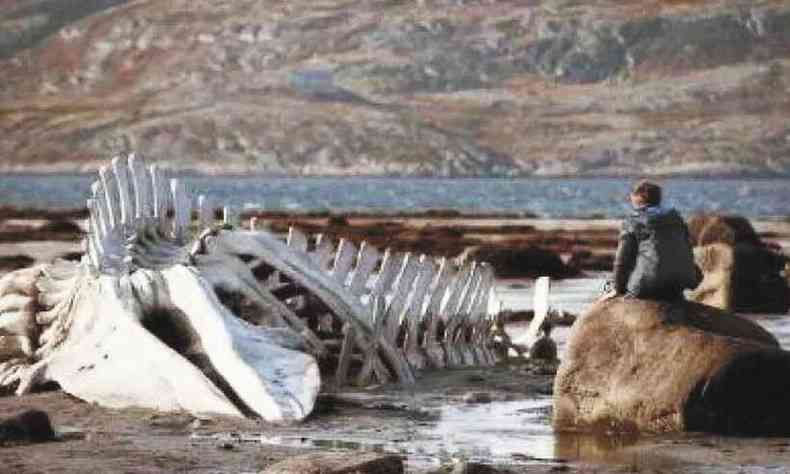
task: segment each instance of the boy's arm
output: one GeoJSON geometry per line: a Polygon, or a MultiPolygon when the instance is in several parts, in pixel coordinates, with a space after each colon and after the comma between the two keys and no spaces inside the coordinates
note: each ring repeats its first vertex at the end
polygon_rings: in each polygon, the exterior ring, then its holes
{"type": "Polygon", "coordinates": [[[620,235],[614,262],[614,280],[615,290],[617,294],[625,294],[627,290],[627,285],[628,279],[634,267],[638,248],[638,242],[627,221],[623,225],[620,235]]]}

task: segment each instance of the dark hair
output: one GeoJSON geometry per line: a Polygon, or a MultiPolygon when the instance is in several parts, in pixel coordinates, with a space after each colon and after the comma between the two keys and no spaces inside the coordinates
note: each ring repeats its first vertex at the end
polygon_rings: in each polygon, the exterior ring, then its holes
{"type": "Polygon", "coordinates": [[[648,180],[641,180],[634,185],[631,194],[637,196],[648,206],[657,206],[661,204],[662,196],[662,190],[660,186],[648,180]]]}

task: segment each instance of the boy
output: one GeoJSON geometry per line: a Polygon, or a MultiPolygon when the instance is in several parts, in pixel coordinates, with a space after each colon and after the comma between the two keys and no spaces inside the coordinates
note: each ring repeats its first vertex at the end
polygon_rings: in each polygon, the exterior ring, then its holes
{"type": "Polygon", "coordinates": [[[619,295],[638,298],[668,300],[682,300],[684,288],[693,289],[701,282],[702,274],[695,264],[687,227],[681,216],[674,209],[661,207],[662,191],[658,185],[643,179],[635,185],[630,195],[630,199],[634,210],[623,222],[614,264],[614,289],[603,298],[607,299],[619,295]]]}

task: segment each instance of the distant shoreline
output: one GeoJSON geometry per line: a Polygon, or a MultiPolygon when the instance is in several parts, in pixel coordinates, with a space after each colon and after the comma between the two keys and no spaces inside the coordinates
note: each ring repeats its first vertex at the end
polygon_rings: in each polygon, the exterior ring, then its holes
{"type": "MultiPolygon", "coordinates": [[[[357,210],[259,209],[250,208],[242,211],[239,216],[244,220],[254,217],[261,219],[284,219],[288,218],[311,219],[405,219],[428,220],[464,219],[469,220],[530,220],[550,222],[570,221],[595,222],[618,221],[618,218],[592,214],[588,216],[541,216],[531,212],[487,211],[446,209],[406,210],[357,210]]],[[[0,219],[83,219],[88,217],[87,208],[70,208],[56,209],[33,207],[23,207],[4,205],[0,201],[0,219]]],[[[787,215],[763,216],[751,217],[750,220],[769,222],[790,222],[790,209],[787,215]]],[[[222,208],[215,208],[215,214],[220,215],[222,208]]]]}
{"type": "MultiPolygon", "coordinates": [[[[578,179],[591,180],[603,180],[620,179],[631,180],[643,178],[658,179],[676,179],[699,180],[719,179],[756,180],[790,180],[790,173],[775,173],[742,171],[738,172],[657,173],[599,174],[595,173],[583,174],[536,174],[496,175],[416,175],[392,173],[388,174],[311,174],[307,175],[291,174],[277,174],[249,171],[209,172],[185,168],[174,168],[164,166],[160,167],[176,176],[197,177],[291,179],[398,179],[421,180],[523,180],[533,179],[558,180],[578,179]]],[[[95,176],[99,168],[84,170],[26,170],[22,171],[0,167],[0,174],[10,177],[54,177],[58,176],[77,177],[88,177],[95,176]]]]}
{"type": "MultiPolygon", "coordinates": [[[[272,177],[252,175],[238,176],[194,174],[167,171],[166,176],[180,178],[192,195],[205,194],[213,208],[230,206],[243,213],[272,213],[293,215],[408,216],[462,216],[468,218],[487,216],[499,218],[621,218],[629,211],[626,195],[634,180],[630,178],[576,177],[567,179],[538,177],[526,178],[426,178],[358,176],[338,177],[272,177]]],[[[667,188],[668,204],[687,214],[706,212],[731,213],[753,218],[782,218],[790,215],[790,178],[696,178],[656,179],[667,188]]],[[[18,174],[0,176],[0,208],[5,207],[9,214],[29,214],[34,211],[84,212],[95,174],[64,175],[18,174]]]]}

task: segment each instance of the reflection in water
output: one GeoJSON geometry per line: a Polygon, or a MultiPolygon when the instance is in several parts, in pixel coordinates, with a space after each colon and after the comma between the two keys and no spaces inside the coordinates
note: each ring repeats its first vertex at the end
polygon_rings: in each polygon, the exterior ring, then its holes
{"type": "Polygon", "coordinates": [[[439,465],[458,459],[489,463],[528,464],[539,462],[554,462],[554,435],[550,425],[551,397],[542,396],[537,399],[495,402],[483,404],[442,405],[438,410],[438,418],[433,421],[414,424],[406,418],[387,419],[388,429],[384,433],[361,429],[343,432],[332,429],[324,430],[315,428],[290,434],[286,436],[275,436],[259,434],[242,436],[241,441],[255,441],[265,444],[292,446],[315,447],[330,450],[369,450],[407,454],[407,465],[412,469],[439,465]],[[407,432],[409,436],[398,436],[392,440],[392,434],[407,432]]]}
{"type": "MultiPolygon", "coordinates": [[[[717,450],[725,453],[737,451],[743,441],[736,438],[717,438],[702,434],[685,434],[658,437],[612,436],[569,433],[554,433],[551,426],[551,397],[543,396],[511,401],[497,401],[487,404],[448,404],[446,398],[438,394],[437,405],[423,407],[431,416],[398,415],[396,410],[380,421],[377,427],[360,426],[346,418],[339,421],[324,420],[265,434],[236,435],[233,441],[317,448],[342,451],[361,450],[405,454],[408,471],[435,467],[458,458],[487,463],[561,465],[567,463],[617,466],[636,471],[646,468],[651,472],[787,472],[782,465],[779,471],[755,461],[746,466],[728,461],[694,460],[687,454],[689,449],[709,449],[714,438],[717,450]],[[653,449],[661,445],[671,447],[657,452],[653,449]],[[684,448],[686,454],[675,454],[684,448]]],[[[599,292],[602,278],[587,278],[553,282],[551,306],[580,315],[599,292]]],[[[528,309],[531,305],[531,289],[527,286],[501,285],[496,292],[507,308],[528,309]]],[[[785,349],[790,347],[790,317],[776,316],[749,316],[775,335],[785,349]]],[[[557,340],[561,355],[568,335],[568,328],[558,328],[551,335],[557,340]]],[[[226,435],[195,435],[196,439],[226,440],[226,435]]],[[[527,329],[525,324],[507,328],[513,334],[527,329]]],[[[410,400],[402,400],[405,406],[413,406],[410,400]]],[[[761,440],[754,440],[759,448],[761,440]]]]}
{"type": "Polygon", "coordinates": [[[619,462],[623,460],[616,452],[624,448],[635,445],[640,438],[635,434],[624,434],[615,436],[574,433],[556,433],[554,437],[554,456],[559,459],[600,463],[619,462]]]}
{"type": "Polygon", "coordinates": [[[431,452],[444,453],[477,461],[513,462],[543,460],[552,460],[554,456],[553,433],[549,423],[551,398],[541,397],[536,399],[473,405],[451,405],[442,407],[439,419],[435,425],[426,426],[417,434],[423,441],[419,442],[427,454],[431,452]]]}

